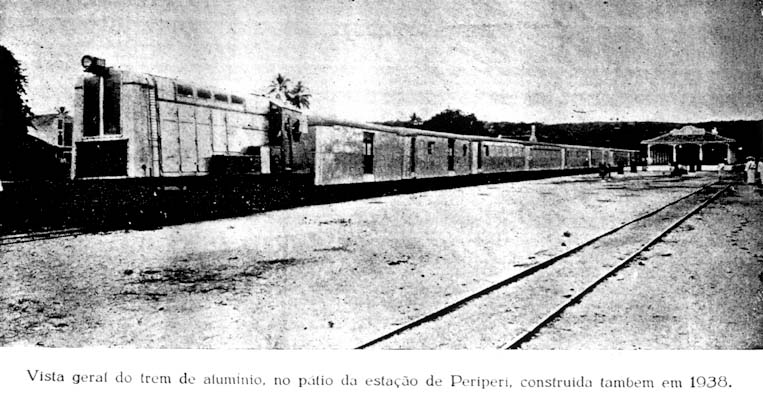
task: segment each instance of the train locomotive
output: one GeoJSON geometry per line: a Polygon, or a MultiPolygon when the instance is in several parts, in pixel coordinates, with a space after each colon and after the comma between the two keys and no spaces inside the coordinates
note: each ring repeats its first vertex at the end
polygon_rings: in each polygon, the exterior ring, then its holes
{"type": "Polygon", "coordinates": [[[273,192],[298,191],[304,194],[317,187],[333,187],[337,189],[368,189],[376,185],[428,181],[485,180],[485,176],[518,173],[589,173],[601,162],[612,164],[634,161],[638,151],[544,143],[455,134],[312,117],[308,118],[300,109],[256,95],[239,95],[215,88],[181,80],[109,68],[102,59],[86,56],[81,61],[87,73],[75,86],[74,144],[71,177],[77,181],[101,181],[91,193],[111,191],[116,199],[103,198],[102,203],[131,199],[140,213],[151,207],[161,191],[183,192],[170,201],[204,199],[209,204],[219,206],[226,204],[220,195],[232,196],[222,191],[234,191],[239,201],[250,201],[273,192]]]}
{"type": "Polygon", "coordinates": [[[256,174],[309,172],[311,168],[307,151],[310,145],[300,138],[308,129],[305,115],[282,104],[276,104],[263,97],[235,95],[215,88],[200,86],[174,79],[107,68],[100,59],[84,56],[83,65],[92,75],[85,76],[75,87],[75,104],[74,139],[72,177],[77,179],[102,178],[186,177],[213,174],[256,174]]]}

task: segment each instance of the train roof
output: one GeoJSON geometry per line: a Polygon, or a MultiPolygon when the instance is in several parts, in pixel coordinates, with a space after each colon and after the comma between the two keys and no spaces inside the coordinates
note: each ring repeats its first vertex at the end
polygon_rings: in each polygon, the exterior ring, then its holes
{"type": "Polygon", "coordinates": [[[466,135],[410,128],[402,127],[396,127],[370,123],[367,123],[316,116],[309,116],[308,121],[310,126],[342,126],[393,133],[403,136],[427,136],[472,141],[507,143],[535,146],[547,146],[582,149],[614,149],[619,151],[638,152],[633,150],[614,148],[561,144],[542,142],[535,142],[486,136],[466,135]]]}
{"type": "Polygon", "coordinates": [[[215,101],[218,94],[228,99],[222,103],[233,109],[238,106],[242,106],[255,113],[266,113],[270,104],[295,112],[304,113],[302,110],[291,105],[262,95],[248,94],[242,94],[223,88],[178,78],[173,78],[145,73],[136,72],[112,67],[108,69],[120,75],[122,84],[137,84],[157,88],[161,99],[175,99],[176,96],[180,96],[176,91],[184,89],[191,91],[187,98],[197,101],[215,101]],[[199,92],[205,92],[204,97],[199,92]]]}
{"type": "Polygon", "coordinates": [[[404,136],[429,136],[474,141],[491,141],[511,143],[528,144],[528,142],[519,140],[505,139],[485,136],[463,135],[459,134],[419,129],[400,127],[395,127],[377,124],[359,122],[314,116],[308,118],[310,125],[318,126],[343,126],[388,132],[404,136]]]}

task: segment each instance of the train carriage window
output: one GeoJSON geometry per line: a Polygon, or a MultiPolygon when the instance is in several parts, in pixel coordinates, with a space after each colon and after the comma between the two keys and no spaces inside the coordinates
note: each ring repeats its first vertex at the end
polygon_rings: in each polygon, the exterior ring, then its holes
{"type": "Polygon", "coordinates": [[[120,112],[121,112],[120,102],[121,94],[121,80],[120,75],[116,74],[104,79],[103,100],[103,130],[104,134],[115,135],[121,134],[120,112]]]}
{"type": "Polygon", "coordinates": [[[300,138],[302,134],[302,133],[300,129],[300,124],[299,120],[295,120],[293,124],[291,126],[291,134],[295,142],[300,142],[300,138]]]}
{"type": "Polygon", "coordinates": [[[464,144],[462,148],[462,156],[465,157],[468,155],[468,145],[466,144],[464,144]]]}
{"type": "Polygon", "coordinates": [[[364,132],[364,137],[363,141],[364,145],[364,149],[363,164],[364,174],[373,174],[373,151],[374,153],[373,145],[374,133],[364,132]]]}
{"type": "Polygon", "coordinates": [[[225,94],[215,93],[214,96],[215,100],[223,102],[228,102],[228,96],[225,94]]]}
{"type": "Polygon", "coordinates": [[[211,99],[212,95],[210,90],[204,89],[197,89],[197,97],[203,99],[211,99]]]}
{"type": "Polygon", "coordinates": [[[367,156],[373,156],[373,133],[364,133],[364,155],[367,156]]]}
{"type": "Polygon", "coordinates": [[[99,110],[100,104],[100,77],[96,76],[93,76],[85,78],[83,90],[84,94],[83,119],[83,136],[88,137],[99,136],[100,114],[99,110]]]}
{"type": "Polygon", "coordinates": [[[434,147],[435,143],[433,142],[428,142],[427,149],[427,153],[432,155],[434,147]]]}
{"type": "Polygon", "coordinates": [[[244,98],[235,95],[231,95],[231,102],[235,104],[244,104],[245,102],[244,98]]]}
{"type": "Polygon", "coordinates": [[[193,89],[192,87],[180,84],[176,85],[177,96],[193,97],[193,89]]]}
{"type": "Polygon", "coordinates": [[[485,151],[485,156],[488,157],[490,156],[489,146],[485,145],[484,147],[485,151]]]}
{"type": "Polygon", "coordinates": [[[73,124],[69,122],[68,122],[64,124],[64,146],[72,147],[72,142],[73,124]]]}

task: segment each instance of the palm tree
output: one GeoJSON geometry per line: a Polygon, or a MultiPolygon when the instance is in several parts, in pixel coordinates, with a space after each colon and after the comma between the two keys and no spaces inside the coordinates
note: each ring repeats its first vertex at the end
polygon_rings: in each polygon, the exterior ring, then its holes
{"type": "Polygon", "coordinates": [[[288,95],[290,79],[286,78],[286,77],[279,73],[275,79],[270,83],[269,88],[268,94],[272,95],[276,98],[282,100],[288,100],[287,93],[288,95]]]}
{"type": "Polygon", "coordinates": [[[274,98],[291,104],[298,108],[309,108],[311,95],[301,81],[298,81],[292,89],[290,86],[291,80],[283,75],[279,73],[268,87],[268,94],[274,98]]]}
{"type": "Polygon", "coordinates": [[[310,105],[310,100],[311,94],[307,93],[307,88],[303,85],[301,81],[298,81],[294,88],[287,92],[287,100],[292,104],[298,108],[302,109],[303,108],[307,109],[310,105]]]}

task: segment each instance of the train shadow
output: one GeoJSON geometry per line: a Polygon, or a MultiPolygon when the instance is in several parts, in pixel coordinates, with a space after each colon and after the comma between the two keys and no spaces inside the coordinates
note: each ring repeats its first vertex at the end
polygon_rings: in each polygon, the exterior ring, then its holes
{"type": "Polygon", "coordinates": [[[154,229],[172,225],[243,216],[275,210],[437,190],[592,173],[595,169],[579,170],[557,170],[487,174],[328,186],[314,186],[312,175],[257,175],[181,178],[158,180],[128,179],[72,181],[28,181],[5,184],[5,189],[0,195],[0,235],[5,235],[71,228],[79,228],[93,232],[133,229],[154,229]]]}

